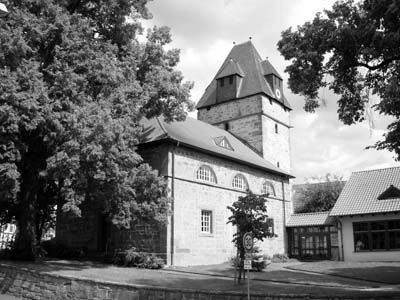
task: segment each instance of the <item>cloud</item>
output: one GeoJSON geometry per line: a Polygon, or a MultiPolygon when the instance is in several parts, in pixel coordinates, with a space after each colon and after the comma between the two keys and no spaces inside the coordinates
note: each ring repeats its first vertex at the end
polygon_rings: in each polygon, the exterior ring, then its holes
{"type": "MultiPolygon", "coordinates": [[[[287,74],[283,71],[289,63],[278,53],[276,45],[280,38],[282,31],[290,27],[295,28],[312,19],[316,13],[332,6],[335,0],[286,0],[276,1],[254,0],[220,0],[206,1],[184,0],[157,0],[149,3],[149,8],[155,17],[144,25],[149,27],[155,25],[166,25],[171,28],[173,41],[171,46],[181,49],[181,60],[178,67],[183,73],[186,80],[195,81],[195,86],[192,92],[192,100],[197,102],[212,79],[232,47],[232,42],[244,42],[251,36],[254,44],[262,57],[267,56],[284,79],[284,92],[293,107],[291,136],[292,168],[294,175],[298,176],[295,182],[302,182],[305,178],[330,172],[348,176],[353,171],[370,168],[395,165],[392,155],[386,151],[366,150],[366,146],[373,145],[377,140],[381,139],[389,120],[385,117],[374,115],[375,129],[371,130],[366,122],[351,126],[345,126],[337,119],[337,96],[326,90],[322,90],[321,94],[326,100],[328,106],[320,108],[314,115],[303,111],[304,99],[291,93],[287,86],[287,74]]],[[[196,111],[189,115],[196,118],[196,111]]]]}

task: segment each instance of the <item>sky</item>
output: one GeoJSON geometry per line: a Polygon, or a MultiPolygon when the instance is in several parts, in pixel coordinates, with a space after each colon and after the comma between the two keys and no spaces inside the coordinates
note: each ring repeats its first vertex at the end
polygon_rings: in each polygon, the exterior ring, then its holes
{"type": "MultiPolygon", "coordinates": [[[[331,93],[328,89],[320,91],[320,96],[325,99],[326,106],[319,108],[314,115],[303,111],[304,99],[290,91],[286,83],[288,76],[284,71],[289,62],[283,59],[276,47],[282,31],[290,27],[294,28],[312,20],[316,13],[330,8],[335,1],[329,0],[210,0],[206,1],[186,0],[153,0],[147,5],[154,18],[144,23],[145,27],[160,26],[170,26],[173,40],[169,47],[181,49],[181,58],[178,68],[188,81],[193,81],[195,85],[191,93],[191,98],[194,102],[198,101],[233,46],[233,42],[240,43],[247,41],[250,36],[261,57],[267,57],[284,79],[284,93],[293,108],[291,115],[291,151],[292,173],[296,178],[293,182],[298,183],[312,180],[313,177],[321,177],[328,173],[340,175],[347,179],[352,172],[400,165],[389,151],[379,151],[365,148],[381,139],[390,120],[375,113],[372,118],[374,126],[370,126],[368,122],[350,126],[346,126],[339,121],[336,113],[338,96],[331,93]]],[[[196,117],[196,112],[191,112],[189,116],[196,117]]]]}

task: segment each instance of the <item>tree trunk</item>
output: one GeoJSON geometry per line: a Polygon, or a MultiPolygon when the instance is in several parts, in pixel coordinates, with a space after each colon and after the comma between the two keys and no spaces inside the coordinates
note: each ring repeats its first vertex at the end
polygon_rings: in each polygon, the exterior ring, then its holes
{"type": "Polygon", "coordinates": [[[240,283],[243,275],[243,280],[245,279],[244,262],[245,255],[245,251],[242,249],[240,249],[239,260],[239,268],[238,283],[240,283]]]}
{"type": "Polygon", "coordinates": [[[18,196],[19,202],[19,214],[16,218],[18,231],[16,235],[15,244],[13,250],[13,258],[18,259],[31,261],[36,259],[38,252],[38,247],[36,229],[36,213],[35,209],[39,184],[36,171],[31,164],[30,169],[26,168],[24,173],[22,173],[21,188],[18,196]]]}

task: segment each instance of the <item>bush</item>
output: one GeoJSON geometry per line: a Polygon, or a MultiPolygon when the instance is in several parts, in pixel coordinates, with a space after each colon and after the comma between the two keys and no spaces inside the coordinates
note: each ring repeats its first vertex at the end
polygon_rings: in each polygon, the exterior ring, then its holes
{"type": "Polygon", "coordinates": [[[279,263],[286,262],[290,259],[284,254],[274,254],[272,258],[272,262],[275,263],[279,263]]]}
{"type": "Polygon", "coordinates": [[[133,267],[151,269],[161,269],[164,265],[164,260],[152,254],[137,251],[135,247],[122,251],[117,251],[113,259],[113,263],[120,266],[129,267],[133,267]]]}
{"type": "Polygon", "coordinates": [[[45,253],[44,255],[47,257],[53,258],[68,259],[81,259],[87,256],[87,250],[84,248],[72,248],[60,243],[56,242],[55,239],[50,239],[52,240],[43,241],[41,245],[45,253]]]}

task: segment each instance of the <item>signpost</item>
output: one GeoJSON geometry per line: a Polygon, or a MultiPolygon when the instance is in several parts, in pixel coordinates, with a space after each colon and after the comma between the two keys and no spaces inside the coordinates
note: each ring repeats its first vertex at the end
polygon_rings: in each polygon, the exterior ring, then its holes
{"type": "Polygon", "coordinates": [[[245,255],[244,265],[244,269],[247,270],[247,274],[248,292],[248,300],[250,300],[250,289],[249,272],[252,268],[252,251],[254,246],[254,242],[253,237],[251,232],[248,232],[244,234],[243,239],[243,246],[246,252],[245,255]]]}

